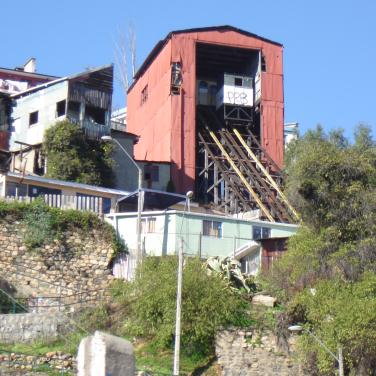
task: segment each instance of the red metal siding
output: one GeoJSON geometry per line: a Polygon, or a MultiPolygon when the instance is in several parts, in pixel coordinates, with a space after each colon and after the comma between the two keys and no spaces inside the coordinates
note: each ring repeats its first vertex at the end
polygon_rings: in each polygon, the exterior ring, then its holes
{"type": "Polygon", "coordinates": [[[137,81],[128,94],[128,130],[141,136],[139,141],[135,148],[136,159],[166,161],[171,161],[171,175],[178,192],[184,192],[194,188],[195,172],[196,143],[195,100],[196,85],[195,48],[196,42],[201,42],[261,50],[265,58],[267,69],[262,75],[262,117],[261,142],[278,165],[282,167],[283,159],[283,126],[284,116],[282,47],[255,37],[248,36],[234,31],[215,31],[194,32],[174,34],[137,81]],[[170,68],[171,62],[181,61],[182,66],[183,88],[181,96],[170,96],[170,68]],[[141,107],[140,103],[141,91],[148,84],[148,102],[141,107]]]}
{"type": "Polygon", "coordinates": [[[4,150],[8,150],[9,133],[5,131],[0,131],[0,149],[4,150]]]}
{"type": "Polygon", "coordinates": [[[169,42],[159,54],[149,67],[147,71],[139,78],[137,82],[128,94],[127,113],[127,131],[141,136],[138,142],[135,146],[135,158],[139,160],[171,162],[171,118],[170,71],[171,43],[169,42]],[[141,93],[147,84],[148,97],[144,104],[141,103],[141,93]]]}

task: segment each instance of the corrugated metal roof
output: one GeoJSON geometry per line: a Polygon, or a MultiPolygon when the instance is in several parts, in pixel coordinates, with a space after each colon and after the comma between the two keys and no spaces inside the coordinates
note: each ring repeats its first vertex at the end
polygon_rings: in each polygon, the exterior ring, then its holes
{"type": "Polygon", "coordinates": [[[12,98],[16,98],[20,96],[34,92],[56,84],[66,80],[74,80],[79,78],[84,77],[90,74],[111,69],[113,69],[113,64],[108,64],[110,65],[106,65],[99,67],[86,70],[83,72],[69,76],[64,77],[51,81],[42,84],[28,89],[18,93],[11,95],[12,98]]]}
{"type": "Polygon", "coordinates": [[[22,181],[29,182],[34,182],[48,184],[58,185],[64,187],[89,190],[96,192],[113,194],[122,197],[126,196],[131,193],[127,191],[90,185],[81,183],[65,181],[37,176],[31,175],[25,175],[17,173],[11,172],[7,172],[6,176],[22,179],[22,181]]]}

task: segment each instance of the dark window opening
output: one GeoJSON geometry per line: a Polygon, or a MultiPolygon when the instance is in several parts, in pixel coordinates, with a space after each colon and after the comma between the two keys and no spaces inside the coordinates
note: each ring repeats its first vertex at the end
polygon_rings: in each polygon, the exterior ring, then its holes
{"type": "Polygon", "coordinates": [[[103,109],[96,107],[90,106],[86,106],[85,109],[85,118],[86,118],[96,123],[105,125],[105,117],[106,111],[103,109]]]}
{"type": "Polygon", "coordinates": [[[241,86],[243,86],[243,82],[242,78],[236,77],[235,76],[234,81],[235,86],[243,87],[241,86]]]}
{"type": "Polygon", "coordinates": [[[159,180],[159,166],[153,165],[145,165],[144,168],[144,178],[145,180],[149,180],[153,182],[158,182],[159,180]]]}
{"type": "Polygon", "coordinates": [[[37,123],[38,123],[38,111],[36,111],[29,114],[29,126],[33,125],[37,123]]]}
{"type": "Polygon", "coordinates": [[[17,197],[20,196],[27,196],[27,185],[23,184],[20,184],[8,181],[6,184],[6,187],[5,196],[17,197]]]}
{"type": "Polygon", "coordinates": [[[62,193],[60,189],[56,189],[45,187],[37,186],[33,185],[29,185],[28,188],[28,196],[32,197],[36,197],[44,195],[50,195],[48,194],[55,195],[61,195],[61,193],[62,193]]]}
{"type": "Polygon", "coordinates": [[[180,93],[182,82],[182,80],[181,63],[177,62],[173,62],[175,63],[172,63],[171,77],[171,94],[175,95],[179,95],[180,93]]]}
{"type": "Polygon", "coordinates": [[[34,154],[34,158],[33,171],[36,175],[43,176],[45,171],[45,159],[40,149],[36,149],[34,154]]]}
{"type": "Polygon", "coordinates": [[[75,114],[79,114],[80,112],[80,102],[73,101],[69,101],[68,104],[68,111],[75,114]]]}
{"type": "Polygon", "coordinates": [[[66,111],[66,100],[63,100],[56,103],[56,117],[59,117],[65,115],[66,111]]]}
{"type": "Polygon", "coordinates": [[[148,99],[148,85],[146,85],[141,92],[141,105],[143,105],[148,99]]]}
{"type": "Polygon", "coordinates": [[[264,72],[266,72],[266,63],[265,58],[263,55],[261,58],[261,70],[264,72]]]}

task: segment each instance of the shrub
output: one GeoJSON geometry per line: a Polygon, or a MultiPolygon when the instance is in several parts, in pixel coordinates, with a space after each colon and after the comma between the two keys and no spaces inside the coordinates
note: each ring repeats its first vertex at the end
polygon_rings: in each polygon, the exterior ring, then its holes
{"type": "Polygon", "coordinates": [[[48,156],[47,161],[47,175],[53,178],[95,185],[113,186],[114,176],[112,169],[114,165],[111,155],[113,151],[113,145],[110,143],[105,143],[95,140],[89,140],[79,126],[66,120],[57,123],[46,131],[44,138],[43,148],[44,152],[48,156]]]}
{"type": "MultiPolygon", "coordinates": [[[[182,325],[181,340],[184,351],[189,354],[196,353],[206,354],[212,351],[216,332],[222,327],[229,325],[242,326],[248,326],[250,322],[248,310],[250,304],[229,288],[226,282],[217,275],[208,275],[199,259],[186,259],[183,275],[182,310],[182,325]]],[[[151,338],[159,348],[167,348],[173,345],[175,328],[177,269],[177,257],[150,257],[144,260],[133,283],[115,284],[113,294],[121,304],[129,305],[129,319],[126,323],[127,330],[133,335],[138,335],[151,338]]]]}

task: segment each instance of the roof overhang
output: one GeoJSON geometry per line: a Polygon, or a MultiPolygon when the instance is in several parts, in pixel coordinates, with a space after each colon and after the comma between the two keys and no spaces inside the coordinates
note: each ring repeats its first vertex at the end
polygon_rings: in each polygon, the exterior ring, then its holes
{"type": "MultiPolygon", "coordinates": [[[[143,205],[145,209],[164,210],[178,203],[186,200],[186,196],[184,195],[162,191],[149,189],[142,189],[143,195],[143,205]]],[[[131,210],[136,210],[138,203],[138,190],[118,199],[118,204],[124,204],[131,210]]]]}

